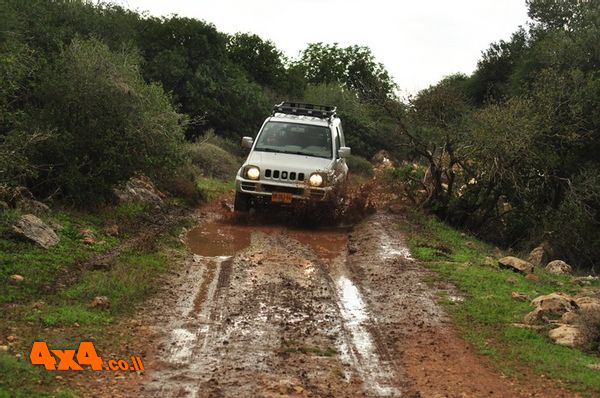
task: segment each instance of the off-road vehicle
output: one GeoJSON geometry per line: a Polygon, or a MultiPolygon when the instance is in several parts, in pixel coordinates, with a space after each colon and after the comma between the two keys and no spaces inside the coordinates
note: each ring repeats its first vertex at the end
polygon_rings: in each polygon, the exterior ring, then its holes
{"type": "Polygon", "coordinates": [[[299,203],[311,203],[321,205],[331,204],[346,182],[348,170],[345,159],[351,153],[350,148],[345,146],[345,140],[341,121],[335,112],[337,107],[302,103],[283,102],[274,106],[272,115],[265,120],[255,139],[248,137],[242,137],[242,146],[250,149],[250,153],[236,175],[236,192],[234,206],[235,211],[246,211],[254,207],[275,205],[280,206],[293,205],[299,203]]]}

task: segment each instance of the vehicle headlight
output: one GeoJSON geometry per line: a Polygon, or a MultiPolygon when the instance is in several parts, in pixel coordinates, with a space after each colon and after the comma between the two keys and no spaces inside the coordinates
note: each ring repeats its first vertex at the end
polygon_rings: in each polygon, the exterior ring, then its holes
{"type": "Polygon", "coordinates": [[[309,182],[311,186],[318,187],[322,185],[323,183],[323,178],[321,174],[315,173],[316,174],[312,174],[309,179],[309,182]]]}
{"type": "Polygon", "coordinates": [[[254,166],[250,166],[246,168],[246,170],[245,174],[248,179],[254,180],[258,180],[260,175],[260,171],[258,167],[254,166]]]}

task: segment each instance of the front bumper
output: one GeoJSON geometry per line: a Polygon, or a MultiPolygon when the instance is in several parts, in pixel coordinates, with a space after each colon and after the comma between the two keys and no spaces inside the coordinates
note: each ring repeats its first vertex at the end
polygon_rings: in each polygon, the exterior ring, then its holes
{"type": "Polygon", "coordinates": [[[269,180],[251,180],[236,176],[236,191],[254,196],[263,198],[263,200],[270,199],[270,196],[275,192],[291,193],[294,201],[325,201],[329,199],[331,195],[332,187],[312,187],[306,183],[285,183],[269,180]]]}

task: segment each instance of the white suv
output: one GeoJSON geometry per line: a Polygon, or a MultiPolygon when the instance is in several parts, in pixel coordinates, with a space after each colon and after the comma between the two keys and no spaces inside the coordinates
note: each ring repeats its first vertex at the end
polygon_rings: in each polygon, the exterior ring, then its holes
{"type": "Polygon", "coordinates": [[[301,103],[283,102],[274,106],[272,115],[265,120],[255,140],[251,137],[242,137],[242,146],[250,149],[250,154],[236,175],[236,193],[234,207],[235,211],[246,211],[253,207],[272,204],[287,205],[300,202],[331,203],[335,198],[337,191],[345,186],[348,170],[345,159],[350,153],[350,148],[346,146],[341,121],[337,115],[335,107],[301,103]]]}

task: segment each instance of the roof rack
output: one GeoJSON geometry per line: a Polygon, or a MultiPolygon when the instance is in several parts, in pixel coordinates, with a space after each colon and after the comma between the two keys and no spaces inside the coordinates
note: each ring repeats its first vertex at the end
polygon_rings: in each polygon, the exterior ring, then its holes
{"type": "Polygon", "coordinates": [[[273,107],[273,116],[276,113],[281,113],[293,115],[311,116],[326,119],[332,118],[336,116],[337,107],[333,106],[319,105],[306,103],[290,102],[282,102],[273,107]]]}

